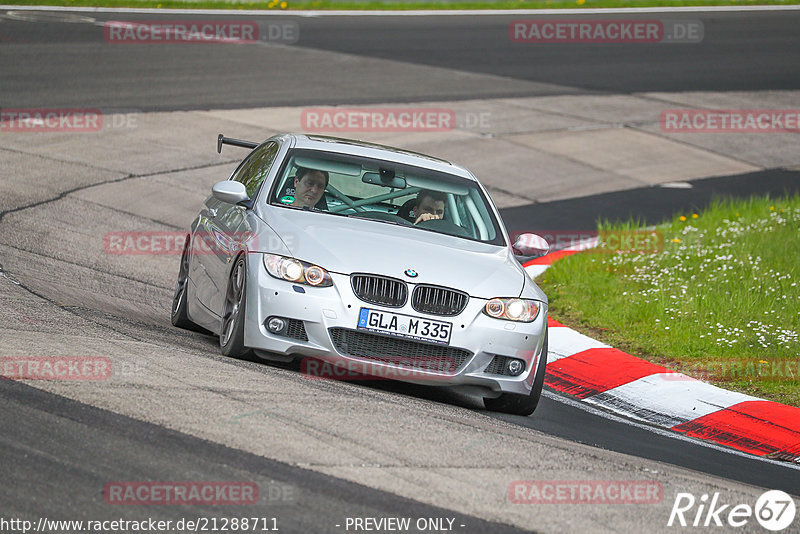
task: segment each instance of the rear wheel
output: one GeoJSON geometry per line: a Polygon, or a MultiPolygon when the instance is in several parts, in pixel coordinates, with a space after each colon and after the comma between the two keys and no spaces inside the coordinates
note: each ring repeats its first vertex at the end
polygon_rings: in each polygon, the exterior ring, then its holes
{"type": "Polygon", "coordinates": [[[189,270],[189,258],[190,242],[191,236],[187,236],[181,256],[179,273],[173,298],[171,314],[171,322],[173,326],[184,329],[201,332],[207,332],[203,329],[189,319],[187,309],[187,289],[189,280],[188,276],[189,270]]]}
{"type": "Polygon", "coordinates": [[[543,387],[548,353],[548,335],[546,330],[545,338],[540,359],[538,363],[533,386],[529,395],[521,395],[509,393],[504,393],[496,398],[484,398],[485,407],[491,411],[495,411],[518,415],[528,416],[534,412],[540,399],[543,387]]]}
{"type": "Polygon", "coordinates": [[[251,350],[244,346],[244,323],[246,319],[245,309],[246,305],[246,278],[247,274],[245,256],[239,256],[231,272],[227,287],[223,311],[222,324],[219,338],[221,351],[224,355],[239,358],[250,357],[251,350]]]}

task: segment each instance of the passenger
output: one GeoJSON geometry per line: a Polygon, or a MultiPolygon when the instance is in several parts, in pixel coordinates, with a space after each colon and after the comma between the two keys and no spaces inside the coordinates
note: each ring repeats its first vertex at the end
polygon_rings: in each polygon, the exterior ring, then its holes
{"type": "Polygon", "coordinates": [[[290,205],[306,209],[314,209],[320,201],[329,181],[329,176],[328,172],[300,167],[297,171],[294,180],[294,199],[290,205]]]}
{"type": "Polygon", "coordinates": [[[435,219],[442,219],[444,215],[445,205],[445,194],[441,192],[428,190],[422,190],[418,193],[416,201],[410,213],[412,221],[416,224],[425,221],[435,219]]]}

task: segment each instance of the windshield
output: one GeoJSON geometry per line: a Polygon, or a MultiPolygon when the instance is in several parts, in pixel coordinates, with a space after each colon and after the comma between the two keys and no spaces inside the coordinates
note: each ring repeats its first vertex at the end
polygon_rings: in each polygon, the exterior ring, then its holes
{"type": "Polygon", "coordinates": [[[499,226],[486,197],[474,181],[428,169],[372,159],[321,151],[296,149],[289,152],[269,197],[271,204],[286,207],[342,216],[364,218],[504,246],[504,241],[499,226]]]}

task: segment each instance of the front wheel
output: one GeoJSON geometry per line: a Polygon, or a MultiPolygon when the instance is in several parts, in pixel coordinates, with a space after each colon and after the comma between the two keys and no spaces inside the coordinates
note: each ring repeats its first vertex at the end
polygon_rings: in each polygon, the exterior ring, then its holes
{"type": "Polygon", "coordinates": [[[223,311],[222,324],[220,332],[220,347],[223,355],[238,358],[248,357],[251,351],[244,346],[244,323],[246,319],[245,309],[246,305],[246,279],[247,273],[245,256],[239,256],[231,272],[227,287],[223,311]]]}
{"type": "Polygon", "coordinates": [[[485,407],[490,410],[517,415],[527,416],[532,414],[535,410],[540,399],[543,387],[548,353],[548,332],[546,331],[541,356],[537,366],[536,374],[532,389],[529,395],[523,395],[508,393],[504,393],[496,398],[484,398],[485,407]]]}

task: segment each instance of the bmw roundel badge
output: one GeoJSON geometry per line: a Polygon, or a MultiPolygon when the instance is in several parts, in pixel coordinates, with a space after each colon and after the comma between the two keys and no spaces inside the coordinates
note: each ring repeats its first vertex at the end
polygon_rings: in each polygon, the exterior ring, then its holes
{"type": "Polygon", "coordinates": [[[409,268],[404,271],[405,274],[410,277],[413,278],[417,277],[418,275],[417,271],[414,270],[409,268]]]}

